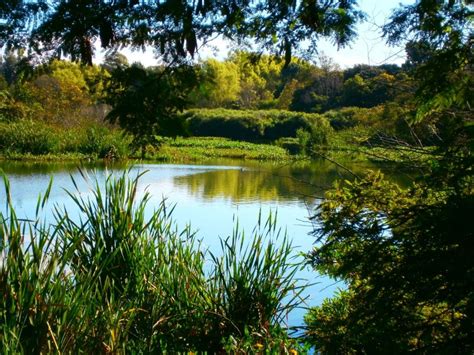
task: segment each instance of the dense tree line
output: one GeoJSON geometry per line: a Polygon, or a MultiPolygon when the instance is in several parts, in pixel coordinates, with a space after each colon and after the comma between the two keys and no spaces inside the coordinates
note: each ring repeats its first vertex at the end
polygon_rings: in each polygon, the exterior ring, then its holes
{"type": "Polygon", "coordinates": [[[319,113],[343,107],[359,107],[370,108],[395,99],[401,92],[406,93],[408,85],[413,92],[415,87],[409,72],[396,65],[383,65],[377,66],[359,65],[343,70],[333,63],[331,59],[323,56],[314,64],[296,57],[287,65],[277,57],[237,51],[222,63],[211,58],[198,65],[198,71],[201,75],[200,84],[193,94],[193,104],[197,107],[224,107],[242,109],[265,109],[270,108],[319,113]]]}
{"type": "MultiPolygon", "coordinates": [[[[404,107],[412,99],[416,85],[410,73],[395,65],[370,66],[358,65],[343,71],[328,58],[321,57],[319,66],[298,58],[293,58],[287,67],[281,59],[275,56],[239,51],[231,54],[227,60],[221,61],[210,59],[191,65],[172,67],[165,65],[145,68],[138,64],[129,64],[126,57],[117,52],[109,54],[101,65],[86,66],[75,62],[54,60],[47,64],[33,66],[24,56],[9,52],[0,60],[0,79],[3,83],[2,118],[8,119],[32,117],[45,121],[67,126],[89,119],[101,122],[106,116],[109,121],[118,123],[145,145],[153,135],[185,135],[186,131],[177,113],[187,108],[227,108],[239,110],[277,109],[312,113],[341,112],[337,115],[330,114],[333,127],[337,129],[357,125],[359,121],[344,107],[365,108],[377,108],[373,111],[382,112],[379,107],[389,107],[390,103],[404,101],[404,107]]],[[[379,121],[384,120],[380,114],[379,121]]]]}

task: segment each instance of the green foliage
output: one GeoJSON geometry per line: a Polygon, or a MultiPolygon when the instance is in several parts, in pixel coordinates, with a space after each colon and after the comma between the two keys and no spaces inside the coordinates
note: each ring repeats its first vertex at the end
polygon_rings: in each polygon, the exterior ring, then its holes
{"type": "Polygon", "coordinates": [[[244,159],[263,160],[273,160],[280,161],[289,159],[287,151],[277,146],[265,144],[256,144],[247,142],[235,141],[224,138],[208,137],[191,137],[187,138],[177,137],[176,139],[160,140],[160,147],[157,149],[152,146],[147,146],[147,158],[177,162],[201,161],[218,158],[244,159]]]}
{"type": "Polygon", "coordinates": [[[271,56],[248,52],[241,51],[237,51],[230,54],[229,61],[239,68],[240,76],[240,88],[239,99],[236,106],[242,109],[249,109],[262,108],[261,106],[269,102],[276,97],[276,93],[278,89],[282,84],[282,71],[284,66],[281,60],[278,56],[271,56]]]}
{"type": "Polygon", "coordinates": [[[466,1],[419,1],[415,4],[403,6],[393,14],[391,21],[385,27],[385,34],[392,43],[399,43],[409,31],[414,40],[409,45],[410,63],[418,82],[417,106],[398,108],[386,104],[382,116],[405,116],[405,121],[416,116],[402,111],[417,111],[415,122],[431,125],[440,139],[430,170],[407,190],[389,183],[377,172],[359,181],[338,183],[319,207],[316,216],[322,224],[315,229],[318,245],[308,257],[312,265],[319,271],[344,281],[348,286],[348,290],[325,302],[322,306],[312,309],[307,316],[308,336],[320,351],[352,353],[380,353],[389,350],[394,353],[418,352],[423,353],[471,353],[474,348],[474,293],[473,234],[470,222],[474,203],[473,176],[473,151],[472,108],[472,57],[471,32],[472,6],[466,1]]]}
{"type": "Polygon", "coordinates": [[[419,84],[417,92],[418,105],[417,120],[427,119],[431,115],[455,108],[463,110],[470,110],[474,95],[473,86],[472,59],[472,21],[473,11],[471,2],[462,0],[452,1],[444,1],[439,3],[423,0],[411,5],[402,6],[393,13],[389,21],[384,27],[384,34],[390,43],[395,44],[405,39],[404,35],[408,30],[414,35],[408,47],[409,53],[414,54],[414,49],[418,51],[413,58],[416,65],[415,76],[418,80],[419,84]]]}
{"type": "Polygon", "coordinates": [[[389,183],[379,174],[373,174],[360,181],[339,183],[334,190],[328,193],[324,202],[320,205],[317,217],[323,223],[316,230],[318,245],[309,257],[316,270],[347,282],[351,294],[314,310],[307,320],[314,329],[309,331],[316,344],[322,348],[329,348],[337,343],[340,333],[334,325],[339,323],[344,327],[351,351],[379,352],[389,348],[398,353],[415,350],[435,352],[457,351],[466,352],[473,348],[472,340],[473,320],[472,308],[473,294],[472,274],[474,270],[472,250],[473,236],[469,221],[474,202],[472,186],[472,157],[465,151],[462,156],[457,154],[440,161],[441,165],[429,179],[406,190],[389,183]],[[348,310],[344,316],[339,315],[329,306],[343,303],[348,310]],[[321,328],[326,330],[318,335],[321,328]]]}
{"type": "Polygon", "coordinates": [[[226,61],[209,60],[197,66],[200,85],[190,94],[194,107],[214,108],[221,107],[244,109],[269,109],[274,108],[307,112],[321,112],[346,106],[363,107],[373,107],[393,100],[399,96],[414,92],[413,88],[407,88],[407,76],[397,65],[365,66],[357,66],[343,71],[327,57],[321,56],[320,67],[296,58],[286,68],[279,57],[239,51],[231,54],[226,61]]]}
{"type": "Polygon", "coordinates": [[[320,126],[312,125],[308,131],[301,128],[296,131],[296,136],[303,152],[309,155],[311,152],[316,150],[327,145],[332,131],[328,123],[326,126],[320,126]]]}
{"type": "Polygon", "coordinates": [[[123,134],[123,132],[98,125],[79,127],[68,129],[53,126],[39,121],[20,120],[13,122],[0,123],[0,152],[8,156],[19,154],[45,155],[52,154],[77,153],[96,158],[126,158],[129,154],[130,138],[123,134]]]}
{"type": "MultiPolygon", "coordinates": [[[[290,137],[284,137],[286,138],[281,138],[275,141],[276,145],[285,149],[291,154],[294,155],[302,153],[306,153],[304,151],[304,146],[302,140],[302,139],[290,137]]],[[[306,133],[308,133],[306,131],[302,130],[300,131],[306,133]]],[[[297,137],[298,135],[299,129],[297,132],[297,137]]]]}
{"type": "Polygon", "coordinates": [[[196,83],[193,69],[189,67],[145,69],[137,65],[128,68],[114,70],[107,100],[113,107],[106,118],[113,123],[117,122],[120,126],[133,136],[135,145],[142,148],[158,134],[175,136],[184,132],[183,123],[176,113],[184,109],[189,91],[196,83]]]}
{"type": "Polygon", "coordinates": [[[31,109],[23,102],[14,96],[17,96],[8,89],[0,90],[0,121],[14,121],[20,119],[24,119],[30,115],[31,109]]]}
{"type": "Polygon", "coordinates": [[[382,72],[375,77],[365,78],[359,74],[357,74],[344,82],[340,106],[373,107],[382,104],[385,102],[393,100],[395,89],[393,88],[400,84],[399,83],[396,77],[386,72],[382,72]]]}
{"type": "Polygon", "coordinates": [[[116,51],[107,54],[104,59],[102,66],[104,68],[109,72],[113,72],[116,69],[123,69],[127,67],[129,67],[129,63],[128,58],[124,55],[116,51]]]}
{"type": "MultiPolygon", "coordinates": [[[[0,347],[8,353],[81,352],[157,353],[166,352],[221,352],[227,349],[240,353],[249,349],[291,351],[299,346],[290,338],[282,323],[287,313],[299,304],[300,287],[294,277],[299,262],[292,259],[291,246],[286,238],[277,242],[278,232],[271,215],[266,222],[259,221],[252,241],[246,240],[236,226],[235,234],[222,242],[221,256],[206,254],[189,228],[179,231],[171,217],[172,210],[162,202],[150,216],[145,212],[150,196],[137,197],[139,175],[134,179],[128,179],[129,170],[118,177],[108,176],[104,186],[94,181],[91,194],[86,196],[75,191],[67,191],[80,217],[75,219],[66,209],[55,207],[55,223],[49,227],[41,220],[51,187],[39,198],[35,217],[29,221],[18,219],[8,197],[5,213],[0,214],[0,252],[2,256],[0,267],[0,347]]],[[[10,197],[10,186],[5,178],[6,195],[10,197]]]]}
{"type": "Polygon", "coordinates": [[[47,65],[39,66],[27,77],[15,81],[9,86],[3,90],[0,99],[0,114],[9,121],[26,118],[43,121],[66,127],[77,126],[86,122],[94,121],[98,122],[102,120],[104,115],[99,104],[104,95],[104,87],[107,74],[98,67],[84,67],[72,62],[55,60],[47,65]]]}
{"type": "Polygon", "coordinates": [[[42,154],[55,153],[59,148],[59,138],[52,128],[42,123],[28,120],[23,120],[21,121],[5,123],[0,123],[0,150],[4,152],[29,153],[41,155],[42,154]]]}
{"type": "Polygon", "coordinates": [[[94,51],[93,43],[100,41],[102,47],[108,49],[129,46],[141,49],[148,45],[153,47],[167,62],[175,63],[189,56],[193,57],[197,51],[198,45],[218,35],[241,40],[252,38],[261,49],[267,49],[277,53],[285,53],[285,63],[290,64],[292,54],[300,47],[301,42],[309,42],[314,52],[319,38],[324,37],[330,39],[339,46],[345,46],[355,38],[355,25],[363,19],[363,14],[357,9],[355,1],[339,1],[331,0],[324,4],[312,3],[290,3],[286,1],[271,1],[235,3],[178,1],[164,3],[131,1],[127,2],[102,2],[99,7],[93,0],[72,3],[60,1],[45,2],[41,0],[22,2],[8,0],[0,9],[0,21],[1,25],[0,46],[10,48],[32,48],[44,55],[54,56],[63,54],[70,57],[73,61],[80,60],[84,64],[91,65],[94,51]],[[82,18],[81,24],[77,23],[76,18],[82,18]]]}
{"type": "Polygon", "coordinates": [[[184,115],[191,133],[198,136],[218,136],[241,140],[275,140],[282,137],[296,137],[296,131],[300,128],[310,130],[314,129],[320,132],[322,136],[329,133],[330,129],[328,122],[322,116],[303,113],[296,113],[287,111],[271,110],[265,110],[254,111],[246,110],[225,110],[221,109],[211,110],[189,110],[184,115]]]}
{"type": "MultiPolygon", "coordinates": [[[[7,198],[6,205],[6,214],[0,213],[0,252],[2,256],[2,262],[0,266],[0,288],[2,295],[0,302],[0,344],[5,353],[17,353],[22,350],[36,353],[55,350],[56,339],[50,331],[52,326],[56,327],[58,323],[52,323],[53,319],[61,320],[63,311],[59,305],[67,301],[66,288],[71,285],[60,282],[62,274],[66,272],[65,265],[59,262],[60,246],[59,240],[54,238],[48,227],[40,224],[38,218],[30,223],[24,223],[17,217],[9,199],[10,189],[8,181],[4,180],[7,198]],[[29,235],[26,241],[24,235],[29,235]]],[[[45,192],[45,197],[38,199],[37,212],[45,204],[51,188],[51,184],[45,192]]]]}
{"type": "Polygon", "coordinates": [[[335,354],[339,353],[348,354],[356,354],[358,349],[357,334],[355,339],[350,338],[354,335],[347,328],[348,319],[350,315],[350,291],[343,291],[339,290],[332,298],[324,300],[322,304],[318,307],[311,308],[305,317],[305,322],[308,327],[306,334],[309,342],[314,345],[316,351],[326,354],[335,354]]]}
{"type": "Polygon", "coordinates": [[[216,298],[213,303],[226,318],[234,320],[227,326],[237,328],[242,335],[246,327],[255,330],[271,325],[283,323],[286,316],[299,302],[300,291],[292,295],[291,301],[286,301],[284,308],[279,308],[283,303],[283,299],[297,289],[294,279],[297,268],[290,266],[291,246],[286,236],[279,239],[280,231],[276,229],[276,216],[269,215],[265,223],[260,224],[260,215],[258,227],[254,232],[250,242],[245,247],[239,237],[240,232],[237,228],[231,237],[221,241],[222,256],[211,255],[217,268],[211,276],[213,283],[210,287],[214,290],[216,298]],[[280,242],[278,246],[265,242],[266,238],[276,239],[280,242]]]}
{"type": "Polygon", "coordinates": [[[338,103],[338,98],[341,94],[343,87],[343,75],[338,66],[334,64],[330,58],[320,56],[321,68],[314,67],[309,71],[308,76],[304,79],[307,84],[300,88],[296,91],[291,105],[291,109],[300,111],[311,112],[323,112],[333,107],[337,107],[338,103]]]}
{"type": "Polygon", "coordinates": [[[200,65],[199,69],[200,73],[200,82],[197,88],[191,94],[191,99],[197,107],[229,107],[233,104],[238,101],[238,96],[240,92],[240,80],[238,68],[234,63],[228,61],[222,62],[212,59],[208,59],[200,65]]]}
{"type": "Polygon", "coordinates": [[[131,143],[131,139],[118,130],[112,130],[100,125],[96,125],[83,129],[80,133],[82,136],[77,146],[77,151],[89,155],[95,155],[100,158],[125,158],[129,155],[130,151],[129,147],[131,143]]]}

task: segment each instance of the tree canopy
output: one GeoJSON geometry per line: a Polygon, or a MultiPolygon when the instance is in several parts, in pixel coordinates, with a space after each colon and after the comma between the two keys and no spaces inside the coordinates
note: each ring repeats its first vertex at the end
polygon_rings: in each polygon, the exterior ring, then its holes
{"type": "Polygon", "coordinates": [[[323,2],[312,0],[294,1],[278,0],[254,1],[250,0],[196,1],[183,0],[153,1],[125,0],[116,1],[106,0],[55,1],[34,0],[28,1],[8,0],[0,6],[0,45],[9,48],[29,48],[31,52],[59,56],[66,55],[90,65],[93,59],[94,43],[99,42],[102,47],[107,49],[128,46],[139,48],[151,45],[167,62],[194,56],[199,46],[217,34],[238,41],[252,39],[262,47],[283,55],[289,64],[291,56],[304,40],[311,42],[309,50],[316,48],[319,37],[328,37],[338,46],[347,45],[355,36],[355,26],[363,17],[354,0],[328,0],[323,2]]]}
{"type": "MultiPolygon", "coordinates": [[[[439,1],[421,0],[412,5],[404,6],[395,12],[385,27],[385,33],[391,43],[409,39],[409,63],[417,81],[416,107],[417,113],[415,121],[432,121],[443,127],[431,165],[411,188],[403,189],[386,181],[380,174],[374,173],[359,181],[338,183],[318,209],[317,216],[321,224],[316,227],[317,246],[309,255],[310,262],[317,270],[345,281],[349,288],[310,312],[306,319],[309,326],[308,335],[322,352],[367,353],[391,352],[402,353],[413,351],[420,353],[472,353],[474,346],[474,262],[473,247],[474,239],[471,216],[474,209],[473,168],[472,90],[473,86],[472,64],[472,1],[439,1]]],[[[360,85],[364,79],[358,74],[353,77],[360,85]]]]}

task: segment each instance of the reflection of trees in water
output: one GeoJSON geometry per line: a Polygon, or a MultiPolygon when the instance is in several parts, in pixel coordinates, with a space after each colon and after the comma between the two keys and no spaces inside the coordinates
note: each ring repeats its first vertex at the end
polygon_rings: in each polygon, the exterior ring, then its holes
{"type": "Polygon", "coordinates": [[[260,171],[223,170],[221,171],[213,171],[185,176],[175,177],[174,182],[180,185],[185,185],[193,195],[205,198],[223,197],[230,198],[237,201],[246,201],[259,199],[263,201],[285,199],[294,199],[295,196],[289,193],[290,189],[286,180],[273,176],[270,172],[260,171]]]}
{"type": "MultiPolygon", "coordinates": [[[[322,196],[325,190],[331,186],[337,178],[349,178],[347,173],[330,162],[302,162],[279,167],[271,166],[259,169],[227,170],[217,170],[184,176],[175,177],[174,182],[179,185],[185,185],[193,195],[205,198],[225,197],[237,201],[249,201],[258,199],[264,201],[274,201],[281,200],[285,201],[297,199],[311,203],[318,197],[322,196]]],[[[358,172],[363,173],[368,168],[354,167],[358,172]]]]}
{"type": "MultiPolygon", "coordinates": [[[[348,173],[331,162],[325,161],[301,161],[288,164],[282,164],[254,162],[242,162],[243,169],[214,170],[183,176],[177,176],[173,178],[174,183],[182,186],[186,186],[193,195],[209,199],[217,197],[229,198],[235,201],[291,201],[300,200],[312,204],[316,197],[321,197],[326,189],[332,186],[336,179],[351,177],[348,173]]],[[[66,163],[36,162],[30,163],[1,161],[0,166],[7,174],[25,175],[36,174],[42,174],[53,175],[62,172],[76,174],[79,165],[90,171],[108,169],[108,171],[125,169],[126,163],[105,164],[101,163],[80,164],[76,162],[66,163]]],[[[368,169],[376,169],[376,165],[356,165],[348,162],[342,164],[360,176],[364,176],[368,169]]],[[[400,173],[386,170],[386,174],[393,180],[403,184],[403,177],[400,173]]],[[[226,165],[231,165],[226,160],[226,165]]],[[[146,170],[146,165],[141,167],[146,170]]]]}

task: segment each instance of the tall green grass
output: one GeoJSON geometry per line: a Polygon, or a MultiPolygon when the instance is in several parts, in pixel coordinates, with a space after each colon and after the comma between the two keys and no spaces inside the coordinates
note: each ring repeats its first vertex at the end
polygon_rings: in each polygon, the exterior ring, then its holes
{"type": "Polygon", "coordinates": [[[67,154],[75,153],[90,157],[101,158],[122,158],[127,157],[130,153],[130,147],[131,139],[118,130],[109,128],[98,124],[91,124],[69,128],[59,127],[39,121],[27,120],[20,120],[12,122],[0,122],[0,153],[7,156],[26,155],[30,154],[36,156],[67,154]]]}
{"type": "MultiPolygon", "coordinates": [[[[198,351],[217,352],[287,352],[300,346],[296,340],[290,338],[284,324],[286,314],[299,305],[302,288],[294,277],[299,264],[292,257],[290,242],[276,230],[274,216],[259,222],[249,239],[237,227],[230,237],[221,241],[221,252],[215,255],[204,250],[189,227],[179,231],[172,217],[173,210],[162,201],[152,213],[148,213],[149,193],[139,198],[137,192],[140,175],[130,179],[127,171],[118,176],[108,176],[105,185],[94,179],[89,193],[67,192],[77,211],[73,213],[64,207],[54,207],[54,223],[48,225],[43,218],[51,183],[43,197],[39,197],[35,217],[31,220],[22,220],[16,214],[10,198],[6,200],[5,212],[0,214],[0,345],[4,353],[46,353],[53,352],[80,353],[152,353],[198,351]]],[[[7,197],[11,192],[6,177],[4,183],[7,197]]]]}

